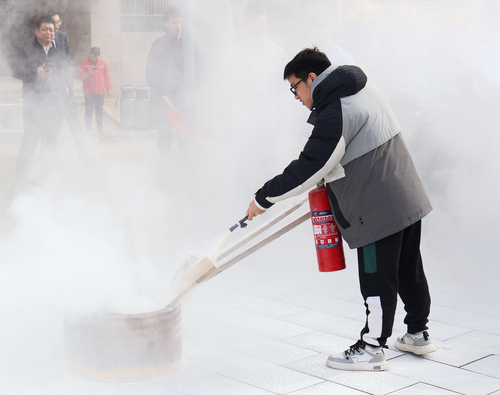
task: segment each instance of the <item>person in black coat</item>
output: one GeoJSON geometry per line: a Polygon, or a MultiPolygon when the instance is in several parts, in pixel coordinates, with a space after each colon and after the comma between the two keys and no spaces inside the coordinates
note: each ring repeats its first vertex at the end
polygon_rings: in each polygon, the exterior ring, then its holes
{"type": "MultiPolygon", "coordinates": [[[[89,164],[89,159],[87,154],[87,150],[84,131],[80,124],[76,106],[76,103],[72,85],[66,99],[64,110],[64,117],[71,131],[76,149],[80,157],[81,162],[85,166],[89,164]]],[[[63,52],[67,60],[70,67],[71,67],[71,54],[68,34],[60,30],[59,31],[62,21],[57,11],[51,8],[44,8],[40,13],[40,17],[47,17],[53,19],[55,33],[53,43],[58,50],[63,52]]],[[[35,35],[28,41],[33,43],[36,39],[35,35]]]]}
{"type": "MultiPolygon", "coordinates": [[[[152,93],[152,100],[158,112],[158,148],[164,163],[168,167],[175,167],[176,164],[171,155],[172,142],[175,141],[179,151],[183,153],[176,159],[185,161],[177,167],[185,169],[189,164],[186,154],[189,150],[187,140],[182,137],[173,139],[173,127],[163,118],[170,109],[162,97],[167,97],[191,127],[195,124],[195,106],[194,99],[189,99],[186,93],[186,88],[184,84],[185,73],[184,60],[184,42],[182,36],[182,24],[180,8],[172,6],[165,11],[165,25],[167,33],[153,42],[146,64],[145,76],[152,93]]],[[[199,85],[201,78],[199,53],[195,45],[194,47],[195,85],[199,85]]]]}
{"type": "Polygon", "coordinates": [[[64,104],[73,81],[69,72],[69,65],[64,53],[56,48],[53,44],[55,29],[53,19],[46,17],[40,17],[36,23],[35,40],[31,40],[18,52],[13,69],[13,76],[23,81],[23,112],[24,134],[19,150],[16,166],[17,182],[21,186],[25,183],[30,164],[32,160],[39,140],[41,140],[42,174],[48,176],[53,167],[56,158],[57,136],[62,123],[63,117],[64,104]]]}
{"type": "Polygon", "coordinates": [[[145,76],[150,88],[161,97],[165,95],[169,98],[176,108],[182,108],[185,104],[185,96],[183,91],[184,73],[183,43],[182,34],[182,25],[180,11],[177,7],[169,7],[165,15],[165,26],[168,33],[154,41],[147,60],[145,76]]]}

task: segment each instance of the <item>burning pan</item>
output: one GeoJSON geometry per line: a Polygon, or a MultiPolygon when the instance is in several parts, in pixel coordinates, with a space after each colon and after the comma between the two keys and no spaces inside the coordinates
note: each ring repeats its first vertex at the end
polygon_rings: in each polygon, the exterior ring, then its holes
{"type": "Polygon", "coordinates": [[[136,314],[91,313],[85,316],[72,317],[66,316],[64,320],[64,328],[66,363],[68,369],[74,374],[84,378],[107,381],[129,381],[154,378],[170,373],[178,369],[182,364],[181,311],[180,306],[171,306],[155,312],[136,314]]]}

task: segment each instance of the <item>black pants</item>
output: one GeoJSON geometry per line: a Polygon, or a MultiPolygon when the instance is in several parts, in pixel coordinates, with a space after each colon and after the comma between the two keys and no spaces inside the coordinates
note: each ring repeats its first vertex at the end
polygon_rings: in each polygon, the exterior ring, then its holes
{"type": "Polygon", "coordinates": [[[84,92],[85,104],[85,123],[87,131],[90,131],[92,127],[92,117],[94,106],[95,108],[96,118],[96,122],[98,130],[103,130],[103,108],[105,96],[105,93],[96,94],[84,92]]]}
{"type": "Polygon", "coordinates": [[[408,332],[412,334],[427,329],[428,316],[430,312],[430,296],[427,282],[423,267],[420,250],[421,220],[397,233],[358,249],[358,264],[361,292],[365,301],[367,318],[365,326],[361,332],[361,339],[372,345],[385,345],[387,338],[391,336],[398,295],[399,294],[404,304],[407,314],[404,321],[406,323],[408,332]]]}
{"type": "Polygon", "coordinates": [[[24,98],[23,114],[24,134],[19,149],[16,164],[16,171],[17,183],[20,185],[24,184],[39,141],[41,141],[41,172],[42,178],[47,179],[55,167],[57,156],[57,141],[58,135],[63,119],[63,115],[64,105],[63,101],[58,102],[50,99],[38,101],[26,96],[24,98]]]}
{"type": "MultiPolygon", "coordinates": [[[[183,178],[188,179],[193,172],[195,172],[194,168],[195,164],[195,149],[188,141],[184,135],[165,119],[165,116],[170,109],[164,100],[162,96],[158,94],[156,103],[158,114],[158,133],[157,146],[162,164],[167,174],[174,179],[183,178]]],[[[186,106],[177,109],[186,122],[193,130],[195,109],[186,106]]]]}

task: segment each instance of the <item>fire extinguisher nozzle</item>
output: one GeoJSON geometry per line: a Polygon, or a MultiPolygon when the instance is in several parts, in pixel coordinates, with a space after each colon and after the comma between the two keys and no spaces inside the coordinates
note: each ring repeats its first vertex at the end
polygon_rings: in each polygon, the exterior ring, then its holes
{"type": "Polygon", "coordinates": [[[249,216],[246,216],[237,223],[228,229],[232,232],[239,227],[244,228],[249,224],[246,224],[245,221],[247,221],[248,217],[249,216]]]}
{"type": "Polygon", "coordinates": [[[238,229],[239,224],[237,224],[233,225],[233,226],[229,228],[230,232],[233,232],[237,227],[238,229]]]}

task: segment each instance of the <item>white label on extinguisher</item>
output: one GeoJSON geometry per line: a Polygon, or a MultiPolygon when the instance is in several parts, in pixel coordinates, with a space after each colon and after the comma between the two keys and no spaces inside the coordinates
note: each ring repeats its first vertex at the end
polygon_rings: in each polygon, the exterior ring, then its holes
{"type": "Polygon", "coordinates": [[[326,237],[336,236],[338,235],[338,231],[336,226],[332,219],[330,222],[319,224],[313,224],[313,231],[315,235],[326,237]]]}
{"type": "Polygon", "coordinates": [[[313,226],[313,231],[315,238],[316,244],[316,248],[319,249],[334,248],[339,246],[339,241],[338,236],[338,230],[335,223],[331,210],[327,210],[323,211],[312,211],[311,215],[313,226]]]}
{"type": "Polygon", "coordinates": [[[311,215],[313,224],[317,224],[329,222],[334,221],[334,218],[332,214],[331,210],[326,210],[324,211],[315,211],[311,212],[311,215]]]}

